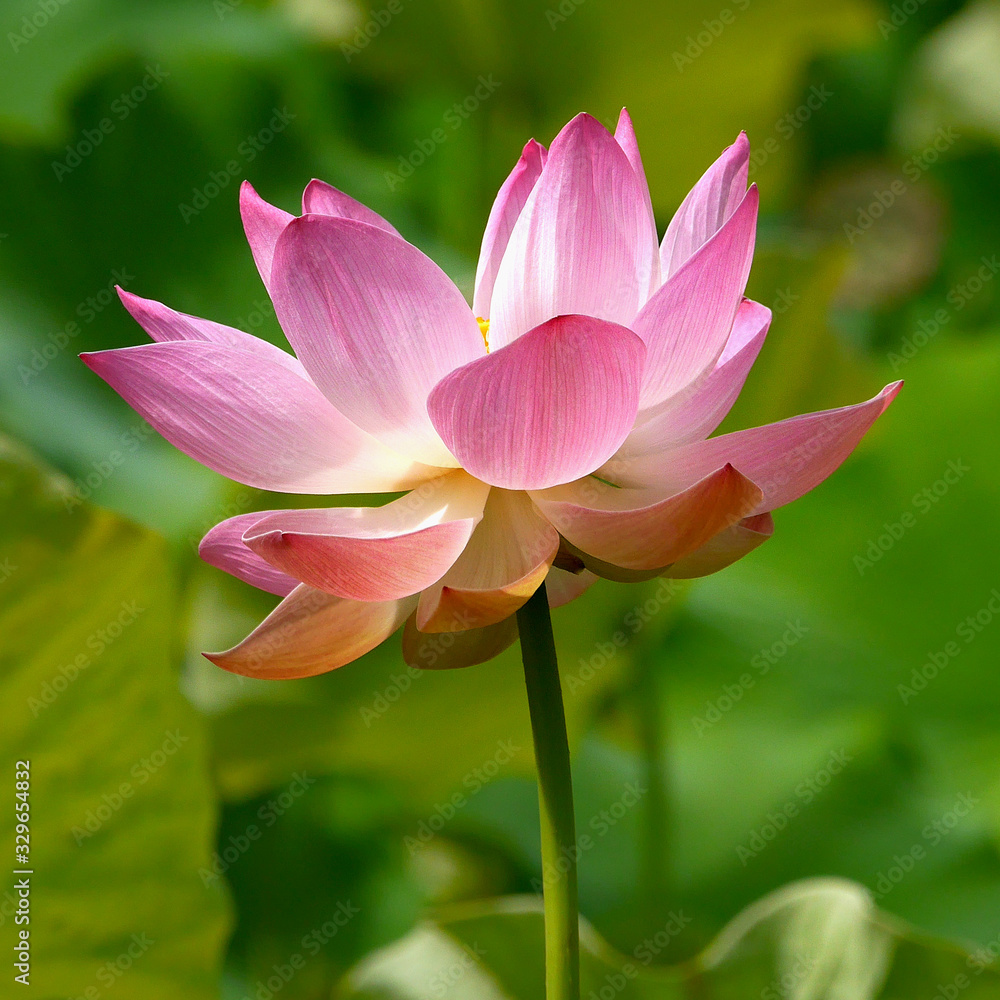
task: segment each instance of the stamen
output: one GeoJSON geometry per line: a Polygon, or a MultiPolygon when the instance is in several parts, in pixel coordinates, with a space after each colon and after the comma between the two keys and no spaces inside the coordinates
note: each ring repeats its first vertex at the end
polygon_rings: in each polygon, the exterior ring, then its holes
{"type": "Polygon", "coordinates": [[[489,340],[490,320],[477,317],[477,321],[485,344],[487,355],[490,351],[489,340]]]}

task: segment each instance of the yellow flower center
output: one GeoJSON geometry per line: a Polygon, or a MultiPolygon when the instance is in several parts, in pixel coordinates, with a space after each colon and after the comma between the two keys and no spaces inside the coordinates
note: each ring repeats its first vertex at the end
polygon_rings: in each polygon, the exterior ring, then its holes
{"type": "Polygon", "coordinates": [[[485,344],[487,355],[489,352],[489,338],[490,320],[477,317],[477,321],[485,344]]]}

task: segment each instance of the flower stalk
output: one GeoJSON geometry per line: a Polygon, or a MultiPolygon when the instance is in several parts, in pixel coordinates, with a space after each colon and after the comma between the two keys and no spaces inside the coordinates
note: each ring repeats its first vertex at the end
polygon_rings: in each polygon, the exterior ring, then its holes
{"type": "Polygon", "coordinates": [[[517,613],[517,618],[532,729],[539,789],[544,905],[546,979],[546,1000],[579,1000],[579,934],[576,835],[569,750],[561,688],[547,596],[544,583],[517,613]]]}

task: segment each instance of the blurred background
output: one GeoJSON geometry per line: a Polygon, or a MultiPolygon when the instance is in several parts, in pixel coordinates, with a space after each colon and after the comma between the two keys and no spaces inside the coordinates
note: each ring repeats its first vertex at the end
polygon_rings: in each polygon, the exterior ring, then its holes
{"type": "MultiPolygon", "coordinates": [[[[908,386],[848,463],[821,488],[777,515],[775,537],[735,567],[685,588],[602,583],[555,616],[574,755],[578,826],[591,837],[581,859],[581,912],[627,956],[649,939],[650,964],[688,959],[753,899],[804,875],[841,875],[870,887],[883,909],[940,936],[983,946],[1000,936],[1000,522],[1000,2],[759,0],[619,0],[364,0],[4,0],[0,20],[0,694],[2,760],[31,759],[37,996],[266,999],[295,954],[309,961],[278,984],[282,998],[326,998],[347,969],[445,904],[532,891],[540,875],[533,760],[517,650],[469,671],[409,672],[393,639],[354,665],[310,681],[253,683],[218,671],[198,653],[230,646],[266,614],[274,600],[198,562],[198,539],[225,516],[288,504],[220,478],[167,445],[77,360],[78,353],[145,341],[110,290],[114,284],[285,345],[242,235],[236,195],[244,177],[268,200],[296,213],[305,182],[319,176],[377,209],[470,291],[481,233],[495,192],[531,135],[547,144],[565,121],[585,109],[612,127],[623,104],[635,120],[661,233],[689,187],[742,128],[749,134],[763,207],[750,294],[776,313],[768,342],[726,429],[862,400],[898,377],[908,386]]],[[[7,852],[14,826],[5,808],[0,824],[7,852]]]]}

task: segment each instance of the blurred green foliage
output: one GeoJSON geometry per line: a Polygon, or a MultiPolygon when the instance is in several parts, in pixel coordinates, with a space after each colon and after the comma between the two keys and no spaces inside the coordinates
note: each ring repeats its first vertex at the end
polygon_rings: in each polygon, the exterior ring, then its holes
{"type": "MultiPolygon", "coordinates": [[[[673,595],[657,585],[600,585],[555,616],[574,746],[578,825],[592,840],[581,861],[581,910],[609,945],[627,957],[682,910],[691,919],[658,949],[651,964],[691,960],[747,905],[797,878],[839,875],[871,888],[882,910],[965,945],[1000,948],[999,622],[996,615],[1000,448],[995,434],[1000,371],[1000,7],[998,3],[740,0],[602,4],[595,0],[401,0],[357,7],[342,0],[9,1],[0,13],[0,428],[9,440],[0,456],[0,568],[0,612],[4,761],[32,757],[38,984],[56,995],[112,992],[98,974],[144,933],[158,942],[113,984],[114,996],[251,996],[282,968],[281,997],[325,998],[353,965],[393,997],[392,949],[462,949],[451,903],[471,906],[497,953],[534,954],[537,916],[499,921],[478,899],[532,891],[540,872],[532,760],[516,650],[471,671],[409,675],[394,641],[340,672],[296,683],[249,682],[221,673],[198,655],[236,640],[269,610],[269,599],[197,562],[195,545],[206,528],[229,515],[286,503],[220,479],[165,444],[77,361],[77,352],[138,343],[144,337],[107,291],[112,283],[283,343],[240,229],[235,193],[242,178],[290,211],[309,177],[319,176],[374,206],[469,289],[489,203],[529,135],[547,143],[568,117],[585,108],[611,124],[624,103],[635,118],[661,231],[690,184],[742,127],[749,131],[764,208],[750,293],[776,312],[769,340],[727,427],[745,426],[861,399],[900,376],[907,389],[848,464],[817,492],[778,514],[775,538],[734,568],[673,595]],[[146,609],[57,699],[36,714],[29,701],[131,600],[146,609]],[[134,770],[175,731],[191,738],[140,786],[134,770]],[[136,792],[91,834],[85,820],[129,781],[136,792]],[[446,138],[410,173],[406,161],[444,121],[446,138]],[[439,906],[443,923],[412,929],[439,906]],[[480,781],[503,744],[515,748],[480,781]]],[[[926,995],[971,967],[906,936],[883,996],[926,995]]],[[[489,971],[513,997],[530,996],[531,965],[489,971]]],[[[662,972],[640,996],[675,996],[679,972],[662,972]]],[[[787,951],[793,938],[782,923],[760,947],[787,951]]],[[[852,979],[850,996],[871,996],[879,983],[852,979]]],[[[730,996],[719,977],[700,996],[730,996]]]]}

